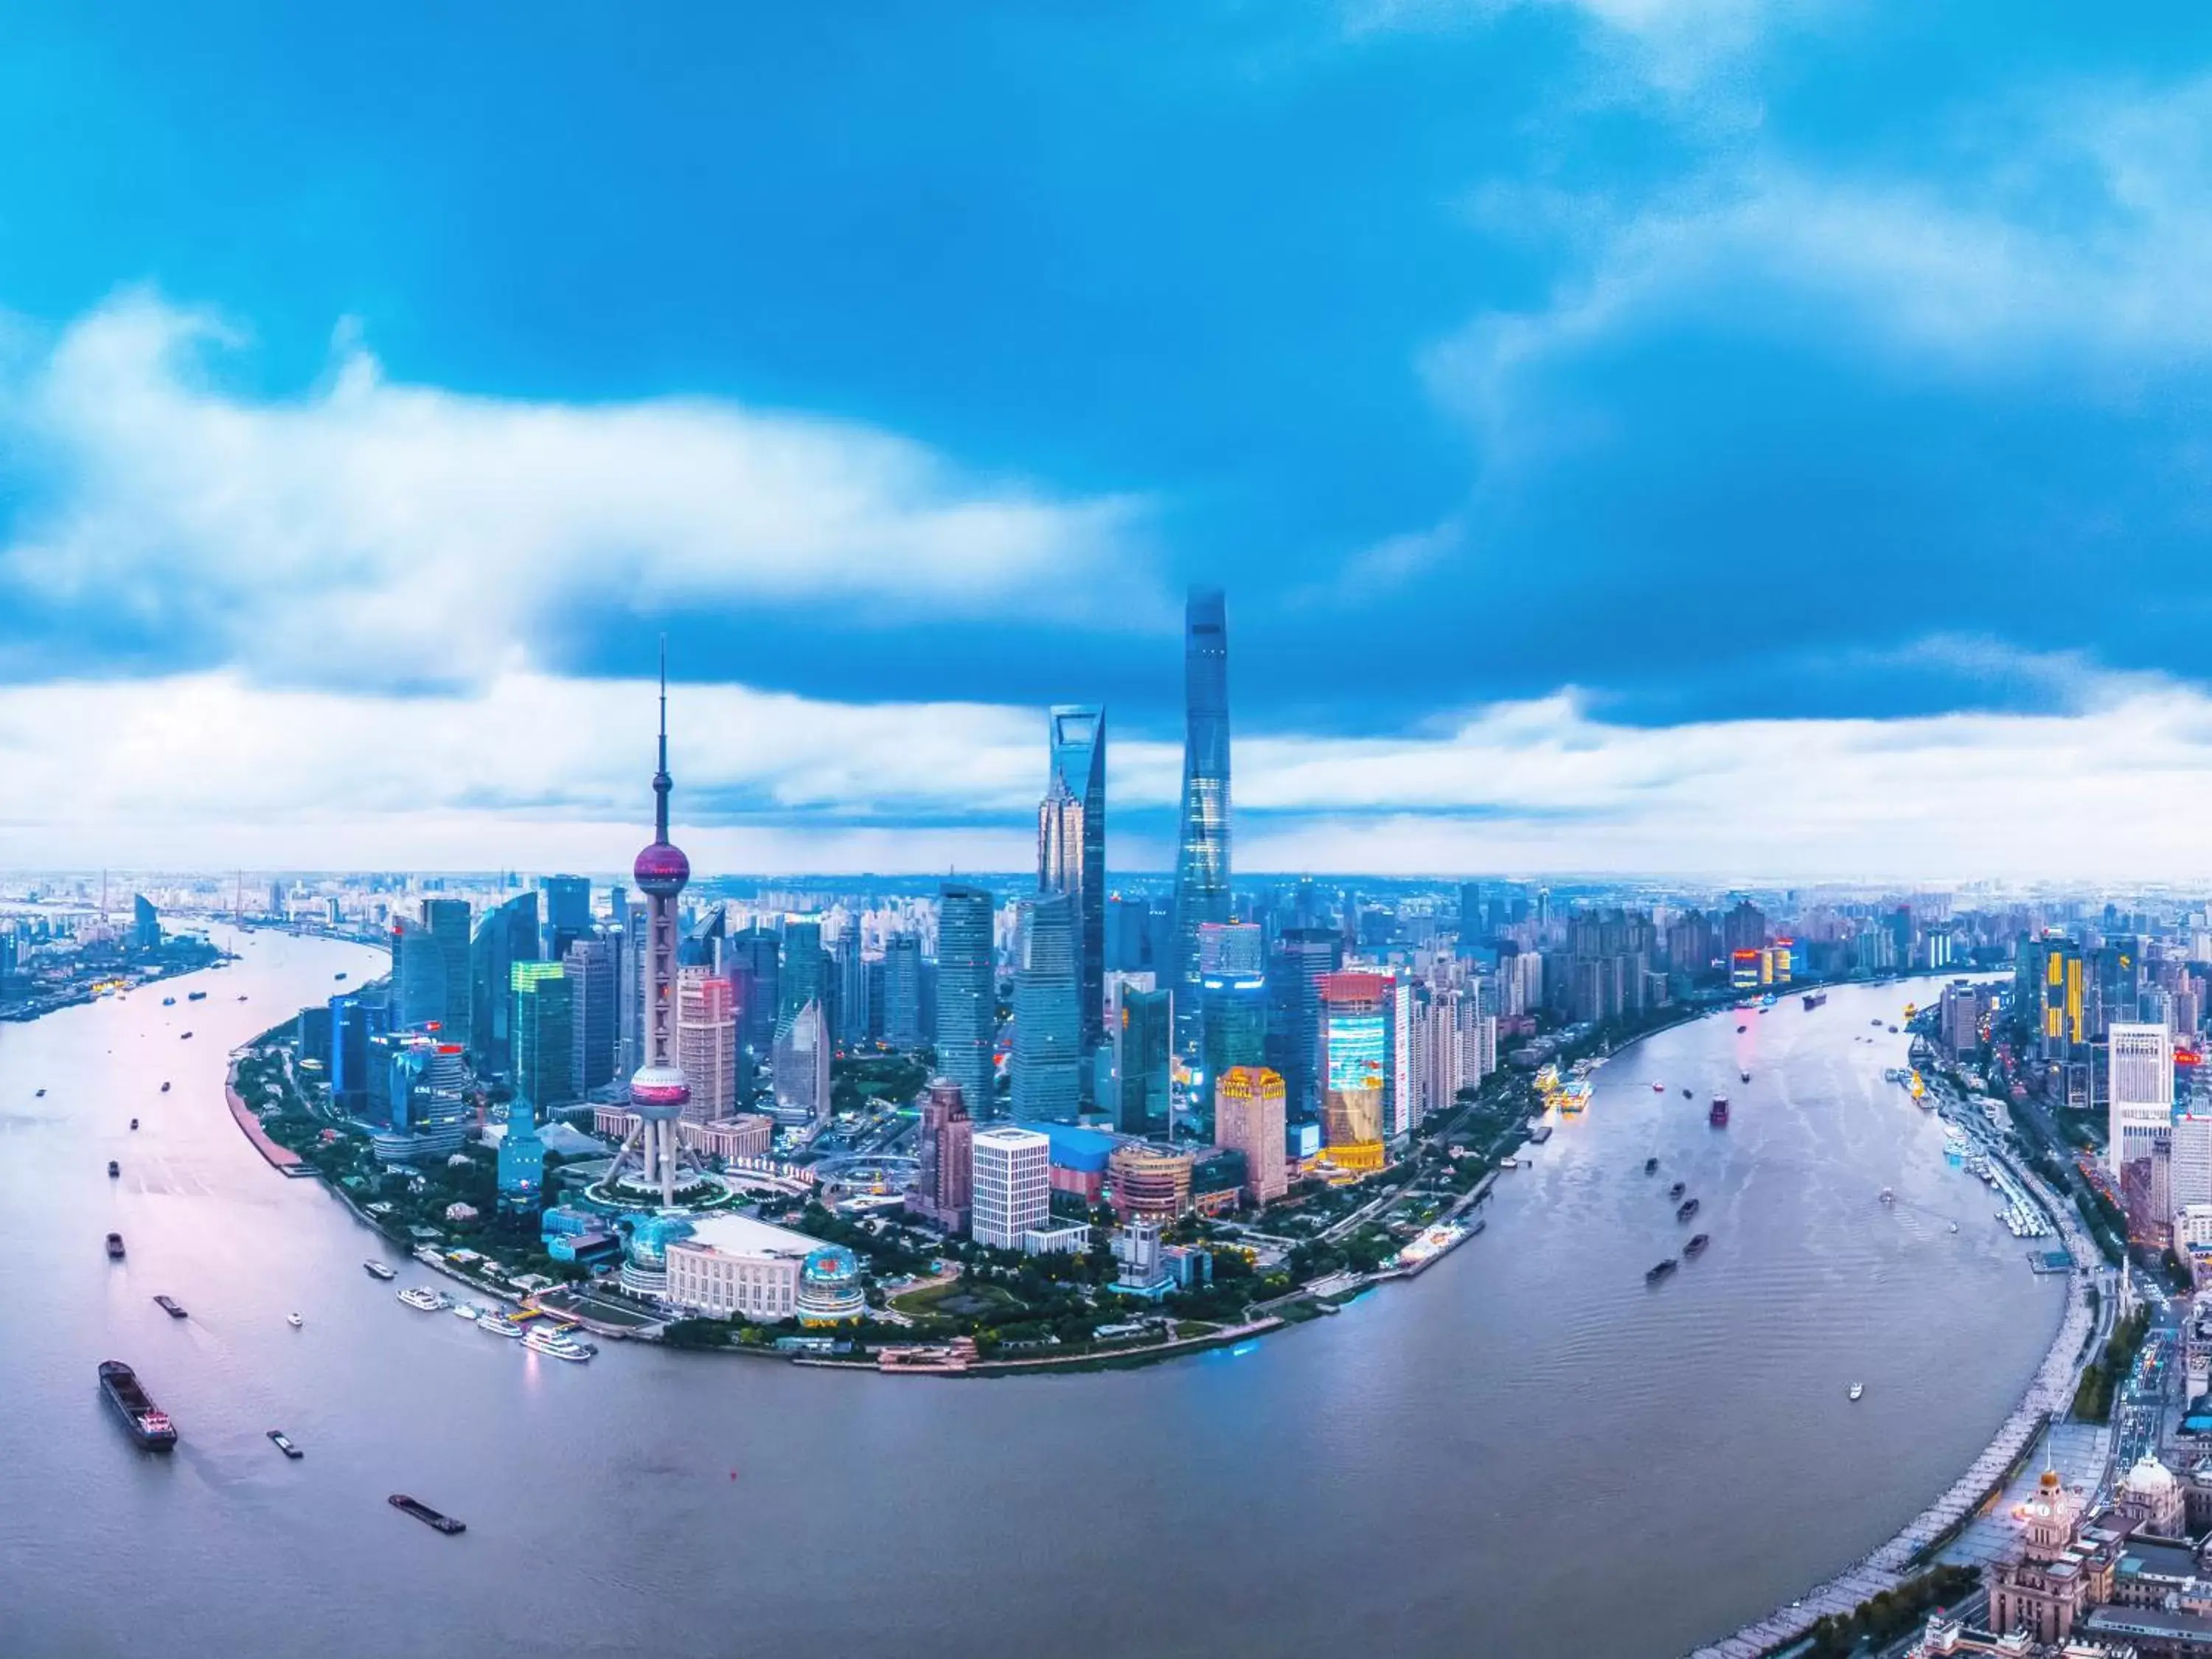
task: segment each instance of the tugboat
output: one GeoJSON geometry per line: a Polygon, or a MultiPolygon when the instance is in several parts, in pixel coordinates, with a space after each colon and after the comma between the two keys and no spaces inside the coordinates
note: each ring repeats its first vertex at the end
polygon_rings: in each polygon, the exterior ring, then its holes
{"type": "Polygon", "coordinates": [[[1671,1185],[1668,1194],[1670,1198],[1679,1200],[1683,1194],[1686,1189],[1686,1183],[1679,1181],[1671,1185]]]}
{"type": "Polygon", "coordinates": [[[167,1451],[177,1443],[178,1433],[170,1417],[154,1404],[137,1379],[133,1369],[120,1361],[102,1361],[97,1369],[101,1390],[137,1444],[145,1449],[167,1451]]]}
{"type": "Polygon", "coordinates": [[[164,1080],[161,1086],[161,1092],[169,1092],[173,1084],[168,1080],[164,1080]]]}
{"type": "Polygon", "coordinates": [[[1644,1172],[1648,1175],[1655,1172],[1658,1165],[1658,1159],[1655,1156],[1646,1158],[1644,1167],[1644,1172]]]}
{"type": "Polygon", "coordinates": [[[111,1260],[118,1260],[124,1258],[125,1253],[123,1237],[119,1232],[110,1231],[106,1237],[105,1246],[106,1254],[111,1260]]]}
{"type": "Polygon", "coordinates": [[[299,1460],[305,1455],[281,1430],[272,1429],[266,1431],[267,1437],[288,1459],[299,1460]]]}
{"type": "Polygon", "coordinates": [[[129,1128],[134,1132],[139,1128],[139,1120],[134,1117],[130,1120],[129,1128]]]}
{"type": "Polygon", "coordinates": [[[446,1516],[406,1494],[396,1493],[389,1496],[388,1502],[394,1507],[448,1535],[459,1534],[465,1530],[465,1522],[446,1516]]]}
{"type": "Polygon", "coordinates": [[[1744,1024],[1739,1024],[1736,1029],[1737,1034],[1745,1034],[1747,1030],[1747,1025],[1744,1024]]]}
{"type": "Polygon", "coordinates": [[[363,1262],[364,1270],[372,1277],[382,1281],[388,1281],[396,1278],[396,1271],[382,1262],[371,1260],[363,1262]]]}
{"type": "Polygon", "coordinates": [[[107,1173],[111,1179],[118,1177],[119,1174],[119,1164],[117,1160],[110,1159],[107,1165],[107,1173]]]}
{"type": "Polygon", "coordinates": [[[1700,1200],[1694,1197],[1685,1200],[1678,1207],[1676,1212],[1678,1221],[1686,1221],[1697,1213],[1700,1205],[1700,1200]]]}
{"type": "Polygon", "coordinates": [[[1716,1096],[1713,1100],[1709,1111],[1709,1125],[1714,1127],[1726,1127],[1729,1121],[1729,1103],[1725,1096],[1716,1096]]]}
{"type": "Polygon", "coordinates": [[[167,1294],[159,1294],[153,1298],[159,1306],[173,1319],[182,1320],[188,1316],[186,1310],[167,1294]]]}
{"type": "Polygon", "coordinates": [[[1694,1257],[1701,1254],[1707,1247],[1710,1242],[1710,1235],[1700,1233],[1692,1237],[1686,1243],[1684,1253],[1686,1257],[1694,1257]]]}
{"type": "Polygon", "coordinates": [[[1676,1270],[1678,1264],[1674,1259],[1668,1257],[1647,1270],[1645,1276],[1647,1285],[1658,1282],[1676,1270]]]}
{"type": "Polygon", "coordinates": [[[1740,1071],[1740,1082],[1747,1085],[1751,1080],[1751,1074],[1747,1071],[1740,1071]]]}
{"type": "Polygon", "coordinates": [[[1683,1097],[1687,1098],[1692,1098],[1692,1091],[1686,1085],[1681,1091],[1683,1097]]]}

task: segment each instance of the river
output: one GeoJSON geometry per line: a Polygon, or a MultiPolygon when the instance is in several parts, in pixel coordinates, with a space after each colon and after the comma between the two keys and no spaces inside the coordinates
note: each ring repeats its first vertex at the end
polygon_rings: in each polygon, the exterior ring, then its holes
{"type": "Polygon", "coordinates": [[[225,1050],[380,961],[360,946],[261,933],[232,967],[0,1030],[0,1230],[10,1272],[0,1321],[0,1595],[9,1656],[544,1656],[896,1653],[905,1659],[1040,1649],[1064,1655],[1675,1655],[1787,1599],[1885,1539],[1972,1459],[2036,1365],[2061,1314],[2063,1285],[2032,1276],[1977,1181],[1942,1164],[1940,1127],[1880,1077],[1905,1044],[1869,1024],[1921,987],[1836,990],[1825,1008],[1717,1017],[1661,1033],[1601,1069],[1591,1108],[1499,1183],[1486,1232],[1422,1277],[1254,1347],[1127,1373],[968,1382],[856,1376],[609,1343],[588,1367],[538,1358],[447,1316],[412,1313],[358,1266],[382,1247],[313,1182],[282,1179],[247,1146],[222,1099],[225,1050]],[[133,1449],[95,1394],[94,1365],[111,1356],[132,1363],[184,1435],[168,1458],[133,1449]],[[1655,1289],[1642,1273],[1685,1237],[1664,1187],[1679,1178],[1700,1199],[1711,1251],[1655,1289]],[[464,1517],[466,1536],[444,1539],[384,1504],[398,1489],[464,1517]],[[1735,1101],[1731,1127],[1709,1129],[1705,1103],[1718,1089],[1735,1101]],[[281,1425],[307,1450],[288,1463],[263,1436],[281,1425]],[[166,1291],[191,1310],[173,1322],[149,1299],[166,1291]],[[125,1262],[104,1258],[110,1228],[127,1235],[125,1262]]]}

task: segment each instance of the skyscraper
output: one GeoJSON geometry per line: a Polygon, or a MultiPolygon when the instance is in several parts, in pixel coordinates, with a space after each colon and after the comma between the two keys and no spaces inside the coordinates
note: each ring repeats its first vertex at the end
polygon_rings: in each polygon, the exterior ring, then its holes
{"type": "Polygon", "coordinates": [[[881,1029],[884,1040],[890,1047],[903,1050],[917,1048],[923,1042],[922,975],[921,941],[912,934],[895,934],[886,939],[882,967],[881,1029]]]}
{"type": "Polygon", "coordinates": [[[714,975],[705,967],[679,969],[678,982],[678,1058],[691,1094],[682,1114],[685,1121],[714,1122],[734,1115],[736,1109],[736,1024],[732,986],[727,980],[714,975]]]}
{"type": "Polygon", "coordinates": [[[994,897],[986,889],[949,884],[940,890],[936,988],[938,1072],[959,1085],[972,1116],[982,1121],[994,1112],[994,1045],[997,1030],[997,986],[994,897]]]}
{"type": "Polygon", "coordinates": [[[1152,974],[1113,975],[1109,981],[1109,1001],[1113,1018],[1114,1073],[1117,1098],[1097,1103],[1114,1111],[1115,1128],[1123,1134],[1146,1136],[1164,1134],[1169,1128],[1172,1048],[1171,1017],[1172,993],[1153,988],[1152,974]]]}
{"type": "Polygon", "coordinates": [[[1105,950],[1106,729],[1103,709],[1060,705],[1048,711],[1049,763],[1047,792],[1039,810],[1038,884],[1041,892],[1067,894],[1073,900],[1082,1045],[1086,1052],[1097,1046],[1103,1034],[1103,994],[1105,950]]]}
{"type": "Polygon", "coordinates": [[[429,898],[422,903],[423,922],[441,957],[443,988],[442,1010],[439,1016],[443,1040],[466,1047],[472,1043],[473,1006],[471,980],[471,906],[465,899],[429,898]]]}
{"type": "Polygon", "coordinates": [[[1264,933],[1256,924],[1205,923],[1199,930],[1204,1100],[1211,1106],[1218,1077],[1233,1067],[1259,1067],[1265,1063],[1268,1004],[1263,963],[1264,933]]]}
{"type": "Polygon", "coordinates": [[[1018,918],[1013,1006],[1013,1050],[1011,1062],[1012,1114],[1017,1120],[1073,1122],[1081,1107],[1085,1051],[1081,1040],[1073,899],[1066,894],[1042,894],[1021,902],[1018,918]]]}
{"type": "Polygon", "coordinates": [[[447,1005],[446,961],[441,944],[420,921],[402,917],[393,922],[392,944],[396,1023],[401,1029],[417,1030],[442,1022],[447,1005]]]}
{"type": "Polygon", "coordinates": [[[633,1163],[645,1185],[659,1188],[664,1206],[673,1206],[679,1159],[677,1125],[690,1092],[678,1055],[674,990],[678,941],[677,899],[690,878],[689,859],[669,841],[669,798],[673,787],[667,763],[665,673],[663,658],[658,766],[652,783],[655,797],[655,840],[639,854],[634,866],[634,879],[649,900],[641,1036],[644,1063],[632,1077],[630,1094],[636,1121],[608,1174],[611,1183],[633,1163]]]}
{"type": "Polygon", "coordinates": [[[2165,1025],[2115,1022],[2109,1029],[2109,1103],[2108,1151],[2112,1171],[2117,1181],[2128,1163],[2151,1156],[2154,1144],[2170,1133],[2174,1093],[2174,1071],[2172,1038],[2165,1025]]]}
{"type": "Polygon", "coordinates": [[[979,1243],[1001,1249],[1019,1249],[1029,1230],[1044,1225],[1049,1217],[1050,1141],[1045,1134],[1012,1124],[975,1130],[971,1137],[971,1237],[979,1243]]]}
{"type": "Polygon", "coordinates": [[[1284,1080],[1275,1073],[1264,1067],[1237,1066],[1215,1079],[1215,1145],[1243,1152],[1247,1169],[1245,1195],[1255,1205],[1263,1205],[1282,1196],[1287,1190],[1284,1080]]]}
{"type": "Polygon", "coordinates": [[[470,977],[472,1009],[470,1042],[481,1069],[489,1072],[511,1072],[514,1063],[512,969],[514,963],[536,959],[539,947],[538,895],[535,890],[522,893],[485,912],[477,921],[470,950],[470,977]]]}
{"type": "Polygon", "coordinates": [[[1186,732],[1176,897],[1177,951],[1174,982],[1177,1052],[1194,1065],[1202,1059],[1199,989],[1198,930],[1201,924],[1230,921],[1231,746],[1227,690],[1227,641],[1224,595],[1217,589],[1193,589],[1188,598],[1186,618],[1186,732]]]}
{"type": "Polygon", "coordinates": [[[931,1080],[921,1104],[918,1182],[908,1205],[950,1233],[965,1230],[971,1202],[973,1122],[958,1085],[941,1076],[931,1080]]]}
{"type": "Polygon", "coordinates": [[[799,1126],[826,1121],[831,1111],[831,1048],[822,1002],[817,999],[810,1000],[776,1036],[772,1056],[773,1115],[781,1122],[799,1126]]]}
{"type": "Polygon", "coordinates": [[[591,932],[591,886],[588,878],[572,875],[556,875],[544,878],[540,884],[546,900],[545,927],[542,954],[546,960],[557,960],[564,955],[569,944],[591,932]]]}
{"type": "Polygon", "coordinates": [[[1321,986],[1324,977],[1341,965],[1341,938],[1330,928],[1290,929],[1277,940],[1267,969],[1269,1010],[1266,1064],[1284,1078],[1287,1112],[1293,1121],[1311,1121],[1320,1112],[1320,1092],[1317,1082],[1321,1041],[1321,986]]]}
{"type": "Polygon", "coordinates": [[[1324,976],[1321,986],[1322,1026],[1323,1140],[1331,1160],[1344,1169],[1363,1172],[1380,1169],[1384,1162],[1386,1121],[1391,1091],[1389,1068],[1395,1010],[1394,981],[1387,975],[1339,971],[1324,976]]]}
{"type": "Polygon", "coordinates": [[[611,939],[587,936],[573,941],[562,959],[565,974],[573,985],[574,1056],[573,1066],[577,1097],[586,1097],[614,1079],[617,1056],[616,1004],[617,946],[611,939]]]}
{"type": "Polygon", "coordinates": [[[511,983],[514,1006],[512,1024],[514,1054],[514,1077],[515,1095],[544,1110],[575,1099],[573,1084],[574,1042],[574,987],[559,963],[535,961],[513,964],[511,983]]]}
{"type": "Polygon", "coordinates": [[[810,1003],[820,1003],[824,990],[821,921],[812,918],[792,918],[787,921],[783,934],[776,1027],[777,1036],[786,1033],[799,1012],[810,1003]]]}

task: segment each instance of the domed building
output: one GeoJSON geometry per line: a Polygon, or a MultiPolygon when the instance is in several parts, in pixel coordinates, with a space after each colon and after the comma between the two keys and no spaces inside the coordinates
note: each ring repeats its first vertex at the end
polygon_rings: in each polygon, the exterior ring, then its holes
{"type": "Polygon", "coordinates": [[[652,1215],[638,1217],[633,1224],[619,1278],[623,1289],[632,1294],[657,1303],[664,1299],[667,1288],[667,1250],[670,1244],[693,1235],[692,1224],[678,1216],[652,1215]]]}
{"type": "Polygon", "coordinates": [[[2117,1514],[2134,1522],[2136,1531],[2164,1538],[2185,1538],[2183,1491],[2178,1479],[2152,1454],[2148,1452],[2128,1471],[2116,1492],[2112,1507],[2117,1514]]]}
{"type": "Polygon", "coordinates": [[[800,1267],[795,1312],[802,1325],[829,1325],[860,1320],[865,1314],[866,1306],[859,1261],[852,1251],[842,1246],[826,1245],[809,1252],[800,1267]]]}

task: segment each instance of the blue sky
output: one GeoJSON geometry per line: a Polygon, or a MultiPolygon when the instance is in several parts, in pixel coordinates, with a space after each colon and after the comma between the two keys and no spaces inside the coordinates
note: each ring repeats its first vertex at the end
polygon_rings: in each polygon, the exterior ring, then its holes
{"type": "Polygon", "coordinates": [[[1680,869],[1726,873],[2196,873],[2191,797],[2212,716],[2203,697],[2212,222],[2212,19],[2198,9],[1692,0],[1416,0],[1206,5],[884,7],[860,26],[822,9],[477,6],[338,17],[301,8],[55,8],[13,18],[1,69],[0,284],[0,863],[71,861],[619,863],[627,849],[642,672],[664,629],[706,730],[678,731],[694,837],[730,867],[1019,865],[1043,768],[1042,703],[1102,699],[1114,730],[1116,862],[1160,860],[1174,786],[1179,592],[1194,580],[1229,590],[1245,867],[1680,869]],[[357,733],[343,765],[298,760],[313,732],[357,733]],[[2172,812],[2114,815],[2118,791],[2172,812]]]}

